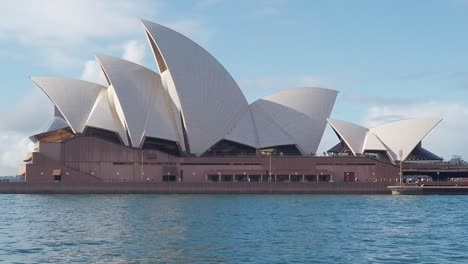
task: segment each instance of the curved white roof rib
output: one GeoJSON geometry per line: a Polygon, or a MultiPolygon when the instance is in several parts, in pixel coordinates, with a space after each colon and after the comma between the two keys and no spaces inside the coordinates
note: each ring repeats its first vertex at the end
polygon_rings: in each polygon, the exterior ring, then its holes
{"type": "Polygon", "coordinates": [[[65,120],[59,109],[54,105],[54,117],[53,119],[47,128],[44,132],[49,132],[54,131],[68,127],[69,127],[68,123],[65,120]]]}
{"type": "Polygon", "coordinates": [[[284,130],[277,124],[255,104],[250,105],[250,110],[255,126],[257,134],[258,140],[258,148],[264,148],[276,146],[287,145],[292,145],[296,144],[284,130]]]}
{"type": "Polygon", "coordinates": [[[179,142],[183,132],[178,133],[175,118],[172,111],[172,102],[165,91],[162,84],[160,75],[140,65],[119,58],[102,55],[96,55],[108,81],[112,85],[108,88],[116,95],[112,99],[119,117],[126,127],[133,147],[141,147],[143,143],[145,136],[159,138],[179,142]]]}
{"type": "Polygon", "coordinates": [[[406,158],[411,152],[434,127],[443,120],[439,118],[419,118],[415,119],[411,119],[403,120],[386,124],[375,128],[371,128],[370,131],[376,135],[385,145],[394,160],[405,160],[406,158]],[[403,157],[399,156],[399,150],[403,150],[403,157]]]}
{"type": "Polygon", "coordinates": [[[285,131],[294,142],[303,154],[315,154],[322,138],[327,122],[326,120],[330,115],[334,105],[337,94],[337,91],[328,89],[318,88],[296,88],[282,91],[268,96],[253,103],[254,106],[259,108],[265,113],[278,125],[285,131]]]}
{"type": "Polygon", "coordinates": [[[49,132],[54,131],[68,127],[69,127],[68,123],[62,118],[56,115],[48,127],[44,132],[49,132]]]}
{"type": "Polygon", "coordinates": [[[241,119],[234,127],[224,138],[232,141],[256,148],[259,148],[259,144],[257,136],[257,133],[255,128],[251,111],[246,111],[241,119]]]}
{"type": "Polygon", "coordinates": [[[123,126],[111,109],[108,97],[108,88],[102,89],[97,99],[92,111],[86,124],[88,126],[94,127],[116,132],[118,133],[124,145],[128,146],[128,140],[125,128],[123,126]]]}
{"type": "Polygon", "coordinates": [[[387,149],[382,142],[378,139],[376,135],[369,131],[368,130],[362,153],[363,152],[366,150],[372,150],[383,151],[387,151],[387,149]]]}
{"type": "Polygon", "coordinates": [[[73,79],[53,77],[30,77],[46,94],[50,98],[67,122],[74,133],[82,133],[96,100],[102,89],[106,89],[103,86],[85,81],[73,79]]]}
{"type": "Polygon", "coordinates": [[[200,46],[180,33],[158,24],[142,20],[149,41],[163,80],[165,87],[181,112],[187,134],[191,153],[199,155],[223,138],[242,118],[248,108],[248,104],[238,85],[225,68],[210,54],[200,46]]]}
{"type": "Polygon", "coordinates": [[[328,122],[333,129],[341,138],[346,144],[353,153],[355,155],[364,153],[364,144],[366,140],[366,136],[368,135],[368,129],[366,128],[349,122],[338,120],[327,119],[328,122]]]}

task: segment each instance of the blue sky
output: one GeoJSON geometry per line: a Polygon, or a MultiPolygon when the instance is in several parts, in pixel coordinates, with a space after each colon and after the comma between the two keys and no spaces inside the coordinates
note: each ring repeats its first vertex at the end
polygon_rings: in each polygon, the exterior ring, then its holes
{"type": "MultiPolygon", "coordinates": [[[[31,146],[27,140],[28,136],[46,127],[51,117],[51,106],[46,97],[31,82],[27,76],[41,75],[62,76],[99,81],[99,73],[93,61],[94,54],[100,53],[123,57],[157,70],[138,19],[143,18],[169,26],[185,34],[202,45],[224,65],[237,81],[250,102],[279,90],[299,86],[318,86],[340,90],[332,117],[371,126],[398,119],[429,116],[441,117],[445,120],[429,135],[423,144],[446,158],[458,154],[468,158],[466,133],[468,129],[468,36],[466,29],[468,22],[468,0],[425,1],[234,1],[220,0],[176,1],[99,1],[83,0],[57,1],[51,0],[37,1],[19,0],[1,4],[3,11],[0,20],[0,111],[0,175],[16,173],[17,165],[31,146]]],[[[328,128],[322,143],[321,152],[337,140],[328,128]]]]}

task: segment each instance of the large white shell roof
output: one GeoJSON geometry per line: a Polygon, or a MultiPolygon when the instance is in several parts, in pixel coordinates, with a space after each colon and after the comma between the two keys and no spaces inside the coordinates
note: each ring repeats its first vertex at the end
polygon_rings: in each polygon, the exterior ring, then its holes
{"type": "Polygon", "coordinates": [[[105,87],[94,83],[73,79],[54,77],[31,77],[32,80],[42,89],[55,105],[75,133],[82,133],[86,127],[86,123],[90,115],[97,98],[101,91],[105,87]]]}
{"type": "MultiPolygon", "coordinates": [[[[282,91],[263,98],[253,103],[253,107],[260,110],[264,113],[285,132],[303,154],[315,154],[319,145],[327,123],[326,120],[330,115],[337,96],[337,91],[328,89],[318,88],[296,88],[282,91]]],[[[257,131],[266,130],[262,125],[257,125],[257,131]]]]}
{"type": "Polygon", "coordinates": [[[355,155],[364,153],[367,150],[382,150],[386,151],[391,159],[397,161],[406,159],[413,150],[442,119],[438,118],[418,118],[414,119],[407,119],[389,123],[369,129],[349,122],[338,120],[333,120],[329,119],[328,122],[335,131],[342,139],[355,155]],[[401,150],[402,156],[399,155],[401,150]]]}
{"type": "Polygon", "coordinates": [[[158,24],[142,20],[159,68],[161,72],[168,71],[163,77],[172,79],[162,82],[174,84],[166,87],[182,114],[188,136],[191,153],[201,154],[225,136],[242,117],[248,108],[248,104],[238,85],[229,73],[213,56],[200,46],[185,36],[173,30],[158,24]]]}
{"type": "Polygon", "coordinates": [[[140,65],[114,57],[103,55],[96,55],[108,82],[108,87],[84,81],[61,78],[41,77],[34,77],[33,81],[37,83],[52,100],[63,118],[75,133],[82,133],[87,125],[116,132],[126,146],[141,148],[146,137],[154,137],[179,143],[182,150],[192,154],[201,155],[221,140],[228,140],[243,144],[257,149],[285,145],[295,145],[304,155],[316,152],[337,96],[337,91],[320,88],[300,88],[285,90],[262,98],[249,105],[238,85],[226,69],[206,50],[180,33],[158,24],[141,20],[160,73],[154,72],[140,65]]]}
{"type": "Polygon", "coordinates": [[[122,109],[124,121],[134,147],[141,147],[145,136],[160,138],[178,142],[182,132],[178,133],[172,110],[173,105],[162,85],[160,75],[138,64],[114,57],[103,55],[95,55],[100,64],[108,80],[112,86],[119,100],[119,104],[122,109]]]}

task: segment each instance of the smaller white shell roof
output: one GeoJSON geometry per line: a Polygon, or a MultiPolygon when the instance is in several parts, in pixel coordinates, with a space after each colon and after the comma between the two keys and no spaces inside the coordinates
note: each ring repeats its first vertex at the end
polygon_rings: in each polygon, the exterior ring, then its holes
{"type": "Polygon", "coordinates": [[[48,127],[45,131],[45,132],[49,132],[54,131],[68,127],[69,127],[68,123],[62,118],[57,116],[56,115],[48,127]]]}
{"type": "Polygon", "coordinates": [[[128,145],[128,142],[125,129],[119,121],[119,120],[114,118],[114,114],[112,112],[108,98],[108,88],[102,90],[97,99],[91,113],[86,125],[89,126],[99,128],[118,133],[122,141],[126,145],[128,145]]]}
{"type": "Polygon", "coordinates": [[[364,127],[348,122],[340,120],[326,119],[330,125],[346,144],[353,153],[355,155],[363,153],[364,149],[364,144],[366,137],[368,133],[368,129],[364,127]]]}
{"type": "Polygon", "coordinates": [[[259,148],[263,148],[275,146],[286,145],[291,145],[295,143],[286,132],[267,115],[260,109],[255,106],[257,105],[251,105],[250,108],[257,132],[259,144],[259,148]]]}
{"type": "Polygon", "coordinates": [[[82,133],[85,127],[90,114],[96,100],[102,89],[106,89],[103,86],[93,83],[85,81],[73,79],[54,77],[30,77],[46,94],[52,101],[75,133],[82,133]]]}
{"type": "Polygon", "coordinates": [[[387,151],[391,158],[396,161],[405,160],[413,150],[442,119],[438,118],[417,118],[398,121],[386,124],[370,129],[351,123],[339,120],[327,120],[331,126],[348,146],[355,155],[360,154],[367,150],[382,150],[387,151]],[[403,155],[400,158],[400,149],[403,155]]]}
{"type": "Polygon", "coordinates": [[[303,154],[315,154],[319,145],[327,124],[326,120],[330,115],[334,105],[337,94],[337,91],[329,89],[308,87],[285,90],[265,97],[255,102],[251,105],[261,110],[267,115],[292,139],[294,143],[303,154]]]}
{"type": "Polygon", "coordinates": [[[104,55],[95,55],[100,64],[117,97],[122,112],[120,115],[127,127],[133,147],[141,147],[145,137],[154,137],[174,141],[179,141],[180,137],[175,124],[176,120],[173,116],[172,106],[172,102],[164,89],[160,76],[156,73],[138,64],[118,58],[104,55]]]}
{"type": "Polygon", "coordinates": [[[225,139],[232,141],[249,146],[256,148],[259,148],[258,140],[256,131],[253,120],[252,114],[250,111],[246,111],[239,122],[235,126],[225,137],[225,139]]]}
{"type": "Polygon", "coordinates": [[[369,131],[367,133],[363,151],[365,150],[369,150],[386,151],[386,147],[383,144],[377,137],[376,135],[369,131]]]}
{"type": "Polygon", "coordinates": [[[300,87],[298,88],[292,88],[280,91],[262,98],[263,100],[277,103],[286,106],[311,118],[319,118],[324,120],[326,126],[326,119],[330,115],[334,105],[338,91],[326,88],[312,87],[300,87]]]}
{"type": "Polygon", "coordinates": [[[410,119],[398,121],[386,124],[370,129],[370,131],[376,135],[385,145],[394,160],[405,160],[406,158],[411,152],[436,125],[440,123],[443,120],[439,118],[418,118],[414,119],[410,119]],[[402,157],[398,156],[401,149],[402,151],[402,157]]]}

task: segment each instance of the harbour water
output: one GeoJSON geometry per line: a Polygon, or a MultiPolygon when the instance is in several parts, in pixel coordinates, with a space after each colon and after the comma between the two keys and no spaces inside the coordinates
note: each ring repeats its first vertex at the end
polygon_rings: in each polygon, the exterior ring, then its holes
{"type": "Polygon", "coordinates": [[[410,196],[282,195],[0,195],[0,262],[11,263],[234,263],[468,263],[468,196],[410,196]]]}

